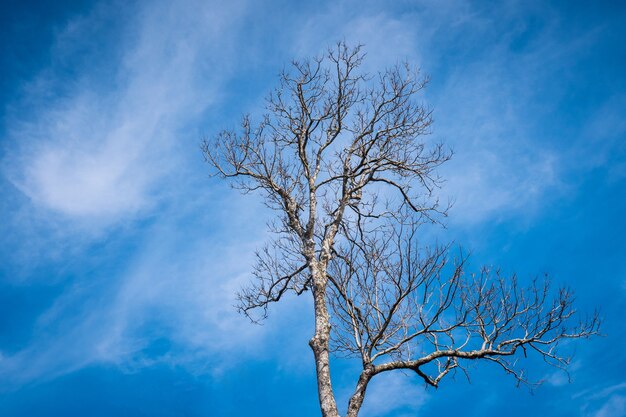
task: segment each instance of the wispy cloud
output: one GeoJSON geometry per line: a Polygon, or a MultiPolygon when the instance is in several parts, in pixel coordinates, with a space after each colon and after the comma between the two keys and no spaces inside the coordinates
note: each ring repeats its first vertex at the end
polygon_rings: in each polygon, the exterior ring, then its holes
{"type": "Polygon", "coordinates": [[[365,400],[363,405],[362,416],[382,416],[386,415],[403,416],[407,416],[416,415],[428,399],[429,395],[421,384],[416,379],[401,373],[396,373],[387,375],[383,374],[372,380],[365,400]]]}
{"type": "MultiPolygon", "coordinates": [[[[262,228],[241,221],[247,212],[259,221],[258,207],[247,200],[211,193],[209,188],[198,189],[197,180],[206,178],[202,170],[190,176],[187,166],[199,162],[197,130],[190,127],[221,95],[221,84],[229,78],[236,54],[231,54],[231,31],[245,15],[242,2],[231,2],[227,8],[212,3],[189,1],[175,7],[166,1],[140,7],[115,48],[120,51],[118,62],[111,65],[110,79],[100,80],[90,72],[78,73],[62,97],[48,92],[63,82],[46,70],[24,89],[23,106],[30,106],[28,115],[13,115],[7,120],[9,140],[2,163],[3,171],[20,191],[30,198],[33,209],[25,207],[14,220],[25,226],[19,232],[42,242],[40,251],[48,253],[74,239],[86,248],[75,254],[81,257],[109,256],[107,269],[116,271],[115,275],[78,272],[75,278],[66,278],[65,291],[40,316],[32,332],[36,341],[14,354],[5,354],[0,366],[3,381],[12,381],[12,386],[42,378],[49,379],[100,361],[131,367],[143,350],[159,337],[168,337],[181,353],[175,360],[191,361],[209,351],[223,350],[257,330],[243,321],[233,310],[235,289],[248,271],[253,247],[263,237],[262,228]],[[130,220],[148,222],[136,252],[123,261],[110,254],[90,254],[83,235],[95,229],[98,240],[108,237],[102,227],[130,220]],[[240,214],[239,223],[248,229],[233,228],[226,234],[212,223],[222,210],[240,214]],[[247,244],[227,238],[247,234],[247,244]],[[189,224],[208,228],[199,233],[189,224]],[[39,221],[41,226],[33,230],[32,222],[39,221]],[[154,215],[167,220],[153,222],[154,215]]],[[[54,48],[57,54],[75,54],[85,42],[85,28],[100,27],[104,17],[116,14],[115,7],[98,9],[69,23],[58,35],[54,48]]],[[[28,238],[22,240],[31,258],[21,260],[27,265],[38,261],[39,255],[28,238]]],[[[50,269],[48,280],[54,280],[55,271],[50,269]]]]}
{"type": "MultiPolygon", "coordinates": [[[[109,75],[113,80],[92,80],[88,74],[78,74],[67,97],[40,100],[61,80],[48,80],[46,72],[28,88],[28,100],[38,103],[27,118],[8,122],[10,139],[16,146],[8,152],[3,165],[14,184],[37,204],[67,216],[92,218],[112,221],[148,209],[158,202],[162,182],[181,162],[181,148],[178,136],[188,123],[207,108],[219,93],[219,85],[226,75],[228,50],[223,48],[228,26],[233,25],[242,11],[236,1],[227,8],[191,1],[183,7],[171,7],[164,3],[140,10],[136,29],[128,32],[121,56],[109,75]],[[90,85],[90,82],[112,84],[118,88],[102,92],[103,85],[90,85]]],[[[96,25],[103,12],[99,9],[95,16],[83,17],[59,34],[56,49],[80,50],[85,34],[78,26],[96,25]]],[[[107,13],[116,13],[111,7],[107,13]]]]}
{"type": "MultiPolygon", "coordinates": [[[[14,354],[5,354],[0,367],[2,386],[9,381],[14,389],[29,381],[48,380],[92,364],[109,363],[127,369],[140,368],[158,362],[187,367],[192,372],[215,372],[264,351],[248,342],[253,339],[259,341],[277,328],[253,326],[234,310],[236,290],[249,279],[253,250],[264,238],[263,228],[255,225],[259,218],[259,207],[241,205],[240,199],[234,198],[232,204],[226,204],[224,209],[237,214],[241,222],[239,227],[229,227],[227,232],[216,227],[210,231],[210,237],[189,236],[190,229],[180,228],[180,219],[169,220],[153,227],[146,234],[146,243],[124,269],[114,275],[95,273],[77,278],[54,303],[40,315],[33,329],[36,341],[14,354]],[[171,345],[161,356],[142,353],[160,339],[166,339],[171,345]],[[238,239],[242,234],[248,238],[245,244],[238,239]]],[[[207,226],[201,222],[195,222],[193,226],[207,226]]],[[[224,215],[214,214],[214,219],[224,215]]]]}
{"type": "Polygon", "coordinates": [[[581,412],[584,417],[621,417],[626,416],[626,383],[619,383],[610,386],[582,392],[575,395],[574,398],[582,397],[584,401],[581,412]]]}
{"type": "MultiPolygon", "coordinates": [[[[80,82],[69,98],[42,103],[31,119],[12,127],[14,140],[23,144],[4,164],[14,184],[37,204],[65,215],[110,220],[153,208],[163,191],[162,182],[182,163],[177,135],[220,94],[220,84],[235,66],[227,34],[244,10],[242,3],[223,8],[189,2],[174,9],[164,4],[140,11],[140,23],[112,76],[119,81],[120,89],[103,94],[80,82]]],[[[423,66],[435,79],[426,99],[436,109],[435,137],[453,146],[457,155],[443,172],[449,179],[444,194],[456,200],[453,219],[459,222],[474,222],[509,213],[532,213],[549,191],[560,190],[565,163],[542,139],[533,121],[532,91],[542,86],[535,83],[559,70],[545,62],[565,62],[585,45],[585,39],[557,40],[552,27],[543,28],[530,40],[532,47],[514,47],[530,28],[514,25],[506,38],[494,41],[495,47],[479,54],[480,59],[458,67],[446,65],[463,52],[452,49],[458,33],[474,33],[476,38],[490,36],[489,28],[499,23],[496,19],[512,19],[520,5],[503,6],[494,14],[465,2],[449,1],[435,6],[421,2],[416,10],[399,14],[373,3],[367,10],[354,7],[351,1],[322,5],[296,28],[289,27],[295,34],[285,47],[296,55],[308,55],[339,39],[367,44],[369,70],[374,71],[404,58],[423,66]],[[451,67],[447,74],[438,73],[442,67],[451,67]]],[[[61,37],[63,46],[79,42],[82,31],[71,24],[61,37]]],[[[461,43],[475,49],[470,38],[461,43]]],[[[41,90],[51,87],[42,82],[41,90]]]]}
{"type": "Polygon", "coordinates": [[[426,103],[434,108],[435,123],[432,141],[442,141],[455,150],[455,157],[441,172],[447,181],[441,194],[442,198],[456,201],[451,218],[454,223],[473,224],[494,217],[534,213],[548,193],[561,188],[563,162],[551,148],[545,145],[532,117],[534,96],[529,92],[540,87],[534,83],[547,79],[558,68],[546,66],[546,62],[560,62],[557,58],[575,52],[579,46],[572,40],[569,45],[554,37],[553,27],[541,28],[526,49],[513,50],[512,44],[530,28],[513,25],[504,39],[496,39],[491,32],[493,27],[508,19],[513,20],[520,6],[513,4],[499,6],[496,11],[461,1],[448,1],[439,3],[417,2],[414,8],[398,13],[373,2],[362,12],[350,2],[333,3],[311,17],[296,39],[297,50],[310,51],[339,39],[364,43],[368,54],[368,71],[375,72],[398,61],[406,60],[421,67],[433,80],[424,97],[426,103]],[[478,50],[478,46],[488,40],[489,50],[478,50]],[[325,30],[311,30],[321,25],[325,30]],[[475,61],[466,61],[470,55],[475,61]]]}

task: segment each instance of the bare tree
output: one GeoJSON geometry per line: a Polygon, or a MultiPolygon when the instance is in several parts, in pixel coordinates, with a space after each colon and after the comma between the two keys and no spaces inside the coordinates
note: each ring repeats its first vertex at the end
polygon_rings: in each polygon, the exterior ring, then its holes
{"type": "Polygon", "coordinates": [[[339,416],[331,382],[330,353],[359,357],[363,368],[348,406],[347,416],[358,416],[369,381],[380,373],[408,369],[435,388],[446,375],[464,369],[467,362],[479,359],[496,363],[520,382],[529,381],[515,363],[519,352],[537,354],[553,366],[564,367],[569,361],[557,348],[563,339],[588,337],[597,333],[599,321],[596,315],[584,321],[574,321],[571,292],[560,289],[553,297],[547,283],[534,282],[527,288],[522,288],[515,277],[505,277],[487,270],[472,275],[465,272],[466,257],[451,257],[449,247],[418,245],[418,231],[425,222],[438,222],[447,212],[432,193],[441,185],[435,169],[452,156],[442,145],[426,141],[432,122],[431,111],[415,99],[428,81],[409,65],[398,65],[370,77],[359,71],[364,57],[361,47],[351,48],[341,42],[321,57],[292,63],[292,70],[281,73],[279,86],[268,98],[264,119],[254,127],[249,117],[244,117],[240,131],[225,131],[203,144],[204,155],[219,176],[234,179],[233,185],[245,193],[257,191],[263,194],[266,204],[278,214],[271,226],[276,238],[258,253],[253,282],[239,294],[239,310],[255,321],[266,317],[269,304],[280,300],[288,291],[299,295],[310,291],[314,300],[315,332],[309,343],[314,353],[320,406],[323,417],[339,416]]]}

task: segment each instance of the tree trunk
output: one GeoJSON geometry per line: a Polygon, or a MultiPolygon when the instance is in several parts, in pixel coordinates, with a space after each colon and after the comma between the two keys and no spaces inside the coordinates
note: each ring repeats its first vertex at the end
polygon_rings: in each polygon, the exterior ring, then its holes
{"type": "Polygon", "coordinates": [[[315,358],[319,400],[323,417],[339,417],[331,382],[329,357],[330,321],[326,299],[326,284],[325,271],[318,265],[312,266],[313,284],[312,289],[314,301],[315,315],[315,334],[309,343],[314,353],[315,358]]]}

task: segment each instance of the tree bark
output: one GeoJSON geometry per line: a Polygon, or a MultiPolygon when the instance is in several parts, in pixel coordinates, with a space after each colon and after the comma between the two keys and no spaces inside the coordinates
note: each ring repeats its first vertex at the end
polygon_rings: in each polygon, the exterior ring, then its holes
{"type": "Polygon", "coordinates": [[[339,417],[331,382],[329,351],[329,343],[331,326],[326,299],[326,286],[325,269],[319,265],[312,265],[311,270],[312,270],[313,282],[312,291],[314,300],[315,318],[315,334],[309,343],[313,351],[315,359],[319,401],[323,417],[339,417]]]}
{"type": "Polygon", "coordinates": [[[367,387],[370,380],[373,375],[373,369],[370,365],[363,370],[360,376],[354,393],[350,399],[347,412],[346,417],[357,417],[364,400],[367,387]]]}

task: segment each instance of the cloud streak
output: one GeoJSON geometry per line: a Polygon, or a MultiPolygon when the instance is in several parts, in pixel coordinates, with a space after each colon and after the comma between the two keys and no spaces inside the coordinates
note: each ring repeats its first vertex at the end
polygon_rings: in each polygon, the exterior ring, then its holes
{"type": "MultiPolygon", "coordinates": [[[[236,2],[229,8],[217,8],[213,5],[188,2],[185,7],[173,8],[162,2],[158,7],[140,9],[138,27],[127,36],[125,51],[110,75],[119,88],[109,91],[101,91],[101,85],[90,86],[88,75],[80,75],[68,97],[43,102],[34,109],[29,119],[12,125],[10,131],[11,141],[22,145],[12,151],[4,164],[14,184],[36,204],[70,217],[83,217],[113,221],[149,208],[159,201],[163,182],[181,163],[178,136],[188,123],[204,111],[219,93],[219,83],[223,81],[224,71],[221,61],[226,51],[221,50],[226,26],[234,23],[240,13],[236,2]],[[213,66],[210,80],[199,71],[213,66]]],[[[76,26],[82,27],[102,17],[100,9],[96,15],[71,25],[59,35],[57,49],[78,49],[84,35],[76,26]]],[[[28,94],[41,96],[55,84],[41,79],[28,94]]]]}

